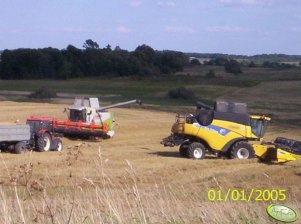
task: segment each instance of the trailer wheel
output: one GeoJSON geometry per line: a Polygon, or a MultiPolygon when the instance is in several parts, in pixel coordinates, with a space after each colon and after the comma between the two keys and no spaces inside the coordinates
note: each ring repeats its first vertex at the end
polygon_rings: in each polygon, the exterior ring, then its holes
{"type": "Polygon", "coordinates": [[[23,142],[18,142],[15,146],[14,148],[14,152],[17,154],[21,154],[25,153],[27,148],[26,149],[26,144],[23,142]]]}
{"type": "Polygon", "coordinates": [[[232,158],[245,159],[250,159],[255,157],[255,152],[253,146],[249,144],[250,143],[244,141],[240,141],[240,142],[235,143],[232,148],[231,152],[231,156],[232,158]]]}
{"type": "Polygon", "coordinates": [[[42,135],[37,138],[36,143],[36,150],[40,152],[45,152],[50,150],[51,148],[51,138],[50,134],[46,133],[43,133],[42,135]]]}
{"type": "Polygon", "coordinates": [[[52,150],[57,151],[62,151],[63,149],[63,145],[61,139],[57,138],[53,140],[53,145],[52,150]]]}
{"type": "Polygon", "coordinates": [[[206,152],[204,145],[200,143],[196,143],[198,142],[194,143],[191,143],[189,146],[187,152],[188,150],[188,157],[196,160],[200,160],[204,159],[205,155],[205,150],[206,152]]]}

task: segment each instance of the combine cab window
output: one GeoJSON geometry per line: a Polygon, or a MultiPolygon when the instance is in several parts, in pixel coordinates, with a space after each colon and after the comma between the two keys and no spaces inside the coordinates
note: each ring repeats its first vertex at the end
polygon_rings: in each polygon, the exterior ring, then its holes
{"type": "Polygon", "coordinates": [[[258,137],[258,138],[262,138],[264,135],[266,128],[267,121],[262,119],[251,119],[251,125],[252,133],[258,137]]]}
{"type": "Polygon", "coordinates": [[[77,122],[79,121],[86,122],[86,110],[84,109],[85,110],[80,110],[70,109],[70,118],[69,116],[70,121],[77,122]]]}

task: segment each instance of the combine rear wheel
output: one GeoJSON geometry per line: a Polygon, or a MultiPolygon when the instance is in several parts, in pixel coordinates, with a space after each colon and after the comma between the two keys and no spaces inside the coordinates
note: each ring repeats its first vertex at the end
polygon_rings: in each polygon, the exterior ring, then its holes
{"type": "Polygon", "coordinates": [[[206,152],[204,145],[200,143],[194,142],[196,143],[191,143],[188,148],[187,153],[188,151],[188,157],[193,159],[198,160],[204,159],[205,155],[205,150],[206,152]]]}
{"type": "Polygon", "coordinates": [[[236,143],[235,143],[232,148],[231,153],[232,158],[245,159],[250,159],[255,157],[255,152],[253,146],[248,143],[248,142],[241,141],[236,143]]]}
{"type": "Polygon", "coordinates": [[[39,136],[36,140],[36,150],[40,152],[43,152],[50,151],[51,147],[51,136],[47,133],[43,133],[43,134],[39,136]]]}

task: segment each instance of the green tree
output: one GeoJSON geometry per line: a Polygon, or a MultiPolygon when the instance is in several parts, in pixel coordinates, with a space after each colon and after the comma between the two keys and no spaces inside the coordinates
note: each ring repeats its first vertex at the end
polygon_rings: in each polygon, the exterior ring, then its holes
{"type": "Polygon", "coordinates": [[[72,64],[69,62],[65,61],[59,71],[59,77],[57,78],[66,80],[71,77],[72,77],[72,64]]]}
{"type": "Polygon", "coordinates": [[[200,62],[197,58],[193,58],[190,62],[191,65],[200,65],[201,63],[200,62]]]}
{"type": "Polygon", "coordinates": [[[167,95],[169,98],[176,99],[195,99],[195,95],[193,91],[189,90],[184,87],[178,87],[180,88],[173,89],[168,91],[167,95]]]}
{"type": "Polygon", "coordinates": [[[242,73],[241,67],[240,63],[235,60],[231,60],[225,64],[225,71],[228,73],[232,73],[237,75],[238,74],[242,73]]]}
{"type": "Polygon", "coordinates": [[[88,49],[88,48],[95,49],[99,49],[99,47],[98,43],[93,41],[92,39],[88,39],[88,41],[87,39],[83,45],[83,48],[88,49]]]}
{"type": "Polygon", "coordinates": [[[218,66],[225,66],[227,62],[228,64],[229,60],[226,58],[219,57],[214,60],[214,64],[218,66]]]}
{"type": "Polygon", "coordinates": [[[156,51],[155,53],[154,49],[147,45],[143,44],[143,45],[137,47],[134,52],[134,56],[138,58],[144,62],[145,63],[154,63],[156,59],[156,51]]]}
{"type": "Polygon", "coordinates": [[[251,61],[249,65],[250,68],[256,67],[256,63],[255,65],[254,61],[251,61]]]}

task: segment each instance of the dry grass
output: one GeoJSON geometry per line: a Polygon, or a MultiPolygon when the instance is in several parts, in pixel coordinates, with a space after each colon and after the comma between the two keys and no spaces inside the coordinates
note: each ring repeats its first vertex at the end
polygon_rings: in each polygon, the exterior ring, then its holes
{"type": "MultiPolygon", "coordinates": [[[[265,209],[272,202],[210,202],[207,197],[208,190],[212,188],[226,190],[230,188],[244,189],[248,191],[252,189],[287,189],[287,199],[284,203],[300,211],[301,207],[301,162],[292,162],[282,165],[272,165],[260,163],[255,159],[246,161],[216,159],[212,157],[202,161],[196,161],[180,158],[176,148],[171,149],[162,147],[158,142],[170,132],[170,127],[174,120],[174,114],[154,111],[122,109],[114,109],[117,121],[116,134],[115,138],[98,142],[85,142],[63,139],[65,149],[62,153],[53,152],[45,153],[31,152],[21,155],[5,153],[0,154],[0,158],[3,169],[0,175],[0,223],[145,223],[272,223],[266,215],[265,209]]],[[[64,118],[63,105],[32,103],[0,102],[0,122],[11,123],[15,120],[25,121],[26,117],[31,114],[64,118]]],[[[282,130],[282,135],[288,137],[293,136],[298,137],[301,130],[296,128],[292,130],[282,130]]],[[[271,139],[277,135],[278,126],[273,126],[268,130],[267,139],[271,139]]]]}

